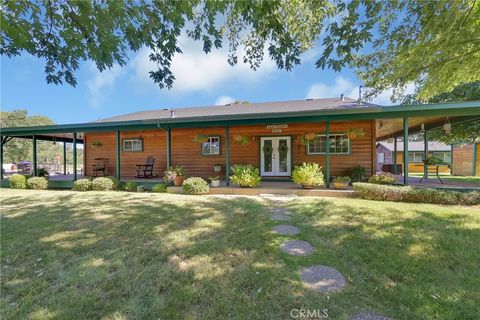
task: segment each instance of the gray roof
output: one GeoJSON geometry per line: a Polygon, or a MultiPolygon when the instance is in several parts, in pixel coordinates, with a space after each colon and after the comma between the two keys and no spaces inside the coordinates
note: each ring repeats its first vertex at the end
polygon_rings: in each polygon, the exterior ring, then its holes
{"type": "MultiPolygon", "coordinates": [[[[350,98],[344,98],[344,102],[339,98],[324,98],[322,99],[312,99],[288,101],[253,103],[235,103],[223,105],[198,107],[178,108],[174,109],[176,118],[184,118],[199,117],[239,115],[258,114],[269,114],[305,111],[330,110],[342,110],[377,107],[377,105],[368,103],[358,103],[357,100],[350,98]]],[[[172,114],[170,109],[166,108],[164,109],[141,111],[107,118],[98,120],[98,122],[128,121],[137,120],[150,120],[171,118],[172,114]]]]}
{"type": "MultiPolygon", "coordinates": [[[[428,144],[428,150],[431,151],[451,151],[451,146],[447,145],[444,144],[439,142],[429,141],[428,144]]],[[[424,149],[424,145],[423,141],[421,142],[411,142],[411,140],[408,144],[408,150],[411,151],[423,151],[424,149]]],[[[391,151],[394,151],[394,142],[391,143],[383,141],[376,144],[378,145],[382,145],[386,148],[391,151]]],[[[397,151],[403,151],[403,142],[398,141],[397,144],[397,151]]]]}

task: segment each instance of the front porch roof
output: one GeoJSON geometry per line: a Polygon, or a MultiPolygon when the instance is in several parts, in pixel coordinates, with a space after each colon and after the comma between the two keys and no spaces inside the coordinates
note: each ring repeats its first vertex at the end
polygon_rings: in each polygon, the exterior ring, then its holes
{"type": "MultiPolygon", "coordinates": [[[[377,120],[377,140],[395,135],[400,135],[403,131],[402,118],[412,118],[409,123],[410,133],[418,132],[422,123],[429,129],[442,125],[447,119],[452,123],[480,119],[480,101],[459,102],[412,105],[380,106],[369,104],[359,104],[346,101],[347,107],[343,103],[333,107],[305,108],[298,110],[280,108],[281,112],[260,112],[205,115],[192,114],[190,115],[152,119],[117,121],[110,121],[31,127],[1,128],[1,137],[14,137],[40,135],[62,138],[62,133],[83,132],[103,132],[107,131],[148,129],[185,128],[263,124],[268,124],[310,122],[361,120],[377,120]]],[[[218,106],[215,108],[225,108],[225,106],[218,106]]]]}

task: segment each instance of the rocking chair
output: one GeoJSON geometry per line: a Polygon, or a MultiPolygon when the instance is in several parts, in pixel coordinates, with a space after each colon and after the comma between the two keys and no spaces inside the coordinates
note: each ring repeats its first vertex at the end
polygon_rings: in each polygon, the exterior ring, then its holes
{"type": "Polygon", "coordinates": [[[155,158],[152,156],[148,156],[146,160],[145,164],[139,164],[135,165],[137,166],[136,172],[137,172],[136,178],[153,178],[159,176],[157,175],[153,175],[153,173],[155,158]]]}
{"type": "Polygon", "coordinates": [[[95,158],[94,160],[94,164],[92,165],[93,169],[93,176],[96,177],[97,177],[100,172],[102,173],[102,176],[106,176],[106,160],[108,159],[102,158],[95,158]]]}

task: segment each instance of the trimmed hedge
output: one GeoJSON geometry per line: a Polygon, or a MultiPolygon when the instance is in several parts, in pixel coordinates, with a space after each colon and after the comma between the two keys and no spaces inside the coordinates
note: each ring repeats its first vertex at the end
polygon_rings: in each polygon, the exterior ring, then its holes
{"type": "Polygon", "coordinates": [[[10,187],[14,189],[26,189],[27,185],[27,179],[24,175],[18,174],[14,174],[10,177],[9,182],[10,180],[10,187]]]}
{"type": "Polygon", "coordinates": [[[73,189],[75,191],[88,191],[92,189],[92,184],[91,180],[84,178],[85,179],[80,179],[74,182],[73,189]]]}
{"type": "Polygon", "coordinates": [[[112,180],[108,178],[104,177],[97,177],[99,178],[95,178],[92,182],[92,190],[97,191],[109,191],[113,190],[114,184],[112,180]]]}
{"type": "Polygon", "coordinates": [[[119,191],[124,190],[125,188],[125,184],[116,178],[116,177],[110,176],[106,178],[112,181],[113,185],[112,190],[119,191]]]}
{"type": "Polygon", "coordinates": [[[409,186],[391,186],[366,183],[353,183],[353,189],[364,199],[371,200],[405,202],[441,204],[450,205],[480,205],[480,192],[473,192],[465,193],[427,188],[417,188],[409,186]]]}
{"type": "Polygon", "coordinates": [[[381,172],[381,173],[374,175],[369,178],[368,183],[378,184],[385,185],[392,185],[396,183],[396,176],[391,173],[385,172],[381,172]]]}
{"type": "Polygon", "coordinates": [[[42,177],[32,177],[27,180],[27,186],[29,189],[40,190],[44,190],[48,189],[48,181],[46,178],[42,177]]]}
{"type": "Polygon", "coordinates": [[[207,182],[203,179],[199,177],[191,177],[186,179],[183,183],[183,189],[185,193],[190,194],[203,194],[208,192],[209,191],[209,187],[207,182]]]}
{"type": "Polygon", "coordinates": [[[160,184],[155,184],[152,188],[152,192],[161,193],[167,192],[167,188],[166,184],[162,183],[158,183],[160,184]]]}

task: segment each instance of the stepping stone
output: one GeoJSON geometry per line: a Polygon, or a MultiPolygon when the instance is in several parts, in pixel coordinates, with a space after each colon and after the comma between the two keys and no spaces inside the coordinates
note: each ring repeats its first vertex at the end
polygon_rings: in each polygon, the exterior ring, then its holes
{"type": "Polygon", "coordinates": [[[282,213],[287,214],[292,212],[287,208],[281,207],[274,207],[273,209],[272,207],[272,212],[277,213],[282,213]]]}
{"type": "Polygon", "coordinates": [[[319,265],[315,265],[301,269],[301,277],[305,286],[309,288],[318,292],[329,292],[341,290],[345,286],[346,282],[342,274],[335,269],[330,267],[319,265]]]}
{"type": "Polygon", "coordinates": [[[273,228],[273,231],[281,235],[295,235],[299,233],[300,232],[299,228],[296,227],[291,225],[278,225],[273,228]]]}
{"type": "Polygon", "coordinates": [[[366,312],[362,312],[362,313],[357,314],[349,318],[349,320],[393,320],[390,318],[382,315],[378,315],[366,312]]]}
{"type": "Polygon", "coordinates": [[[290,240],[283,242],[280,247],[283,251],[292,255],[299,256],[305,256],[311,254],[315,249],[309,242],[298,240],[290,240]]]}
{"type": "Polygon", "coordinates": [[[277,221],[287,221],[291,219],[292,217],[290,215],[282,213],[273,213],[275,214],[271,214],[271,219],[277,221]]]}

